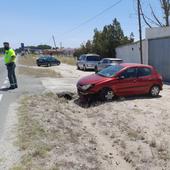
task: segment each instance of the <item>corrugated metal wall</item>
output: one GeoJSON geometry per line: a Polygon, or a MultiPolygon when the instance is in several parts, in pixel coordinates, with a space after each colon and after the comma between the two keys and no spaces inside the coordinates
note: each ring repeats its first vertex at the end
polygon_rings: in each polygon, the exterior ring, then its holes
{"type": "Polygon", "coordinates": [[[164,38],[149,40],[148,46],[149,60],[149,64],[154,66],[155,67],[156,67],[159,72],[163,77],[165,81],[170,81],[170,37],[168,38],[164,38]]]}

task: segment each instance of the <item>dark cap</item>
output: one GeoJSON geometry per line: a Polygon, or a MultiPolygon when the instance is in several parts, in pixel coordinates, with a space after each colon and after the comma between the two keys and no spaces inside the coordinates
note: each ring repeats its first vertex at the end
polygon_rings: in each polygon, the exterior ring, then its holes
{"type": "Polygon", "coordinates": [[[9,45],[9,42],[5,42],[2,44],[6,45],[9,45]]]}

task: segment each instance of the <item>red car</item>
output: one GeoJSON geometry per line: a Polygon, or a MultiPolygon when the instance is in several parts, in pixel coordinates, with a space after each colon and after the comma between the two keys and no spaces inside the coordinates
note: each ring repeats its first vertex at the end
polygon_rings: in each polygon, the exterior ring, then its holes
{"type": "Polygon", "coordinates": [[[98,94],[101,100],[110,100],[114,98],[116,96],[123,96],[140,95],[149,94],[153,97],[154,97],[158,96],[163,86],[162,76],[158,74],[158,73],[155,68],[151,66],[139,64],[130,64],[124,63],[122,64],[114,65],[106,68],[95,74],[90,75],[83,78],[79,80],[77,84],[77,88],[79,96],[89,96],[94,94],[98,94]]]}

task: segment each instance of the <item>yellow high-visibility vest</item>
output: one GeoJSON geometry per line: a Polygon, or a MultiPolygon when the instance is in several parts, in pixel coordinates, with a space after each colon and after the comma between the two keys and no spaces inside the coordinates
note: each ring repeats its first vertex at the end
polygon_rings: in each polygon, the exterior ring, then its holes
{"type": "Polygon", "coordinates": [[[5,51],[4,60],[5,64],[8,64],[12,62],[16,62],[16,57],[12,57],[12,56],[16,56],[15,53],[15,52],[11,47],[10,49],[5,51]]]}

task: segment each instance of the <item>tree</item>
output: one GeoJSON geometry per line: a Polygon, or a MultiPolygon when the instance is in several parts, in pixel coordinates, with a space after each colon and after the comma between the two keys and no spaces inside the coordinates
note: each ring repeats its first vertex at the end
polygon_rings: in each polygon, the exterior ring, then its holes
{"type": "Polygon", "coordinates": [[[95,32],[93,39],[93,41],[94,51],[99,54],[103,56],[112,57],[116,57],[116,55],[115,48],[121,45],[125,44],[130,43],[130,41],[127,36],[124,36],[124,34],[120,24],[116,18],[113,21],[113,23],[109,25],[106,25],[103,29],[103,31],[98,31],[96,28],[94,32],[95,32]]]}
{"type": "Polygon", "coordinates": [[[169,26],[170,24],[169,23],[170,9],[170,0],[160,0],[161,6],[163,10],[164,14],[165,24],[165,26],[169,26]]]}
{"type": "Polygon", "coordinates": [[[37,48],[40,49],[44,50],[47,49],[52,49],[52,47],[48,45],[38,45],[37,48]]]}
{"type": "Polygon", "coordinates": [[[150,5],[150,9],[152,16],[152,18],[145,15],[143,11],[143,7],[142,6],[140,2],[140,10],[142,11],[140,11],[144,21],[146,25],[150,27],[151,29],[153,24],[154,25],[161,27],[165,27],[170,26],[170,20],[169,22],[170,12],[170,0],[159,0],[160,6],[162,10],[163,14],[163,18],[164,22],[157,15],[152,7],[151,3],[150,5]]]}
{"type": "Polygon", "coordinates": [[[126,44],[132,42],[127,36],[124,36],[124,34],[120,24],[116,18],[115,18],[112,23],[113,24],[105,25],[102,31],[100,31],[97,29],[94,30],[94,34],[93,39],[92,41],[88,40],[87,43],[81,45],[81,47],[75,51],[74,55],[77,56],[78,56],[81,54],[92,53],[96,53],[104,57],[116,57],[116,55],[115,48],[120,45],[126,44]]]}

